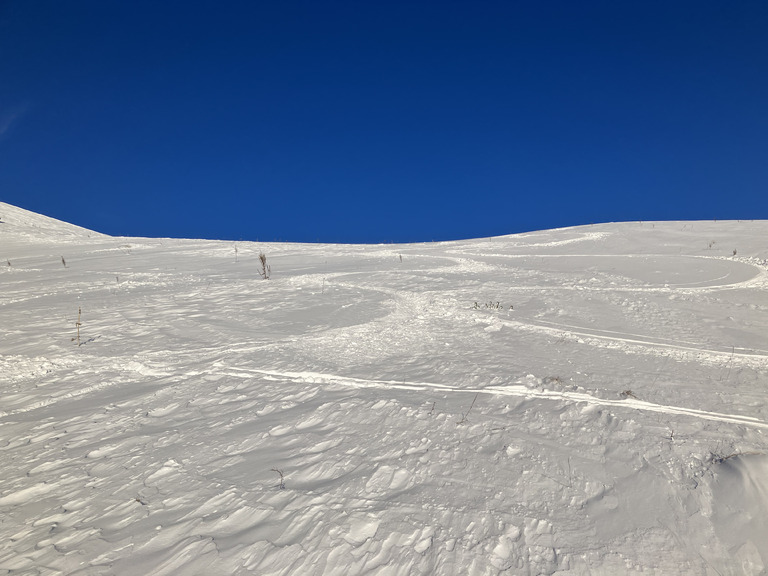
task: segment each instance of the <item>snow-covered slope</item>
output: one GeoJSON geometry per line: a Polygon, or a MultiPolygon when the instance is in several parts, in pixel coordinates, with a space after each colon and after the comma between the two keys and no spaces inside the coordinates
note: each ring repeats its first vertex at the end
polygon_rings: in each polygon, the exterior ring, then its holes
{"type": "Polygon", "coordinates": [[[768,222],[683,222],[606,224],[463,242],[366,246],[245,243],[105,237],[2,204],[0,234],[0,574],[164,575],[657,574],[767,574],[768,554],[768,222]],[[266,253],[273,278],[259,278],[258,252],[266,253]]]}
{"type": "Polygon", "coordinates": [[[6,203],[0,202],[0,227],[2,227],[2,238],[4,243],[23,244],[34,242],[47,241],[54,245],[89,238],[104,237],[104,235],[93,231],[52,218],[31,212],[6,203]]]}

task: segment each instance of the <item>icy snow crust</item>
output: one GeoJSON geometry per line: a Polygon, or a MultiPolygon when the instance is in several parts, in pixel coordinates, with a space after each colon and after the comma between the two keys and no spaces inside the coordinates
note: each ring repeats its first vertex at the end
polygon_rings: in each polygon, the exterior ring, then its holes
{"type": "Polygon", "coordinates": [[[0,575],[309,575],[766,574],[768,569],[768,221],[606,224],[471,241],[377,246],[310,245],[107,237],[0,203],[0,354],[0,575]],[[273,277],[264,281],[258,274],[258,252],[266,253],[273,277]]]}

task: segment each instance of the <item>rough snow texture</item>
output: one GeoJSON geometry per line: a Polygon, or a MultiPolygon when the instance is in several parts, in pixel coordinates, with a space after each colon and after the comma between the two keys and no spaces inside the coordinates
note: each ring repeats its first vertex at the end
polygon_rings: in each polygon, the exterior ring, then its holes
{"type": "Polygon", "coordinates": [[[463,242],[366,246],[248,243],[107,237],[0,203],[0,395],[0,575],[323,575],[669,574],[736,575],[768,573],[768,222],[683,222],[606,224],[463,242]],[[259,278],[258,252],[267,254],[273,278],[259,278]]]}

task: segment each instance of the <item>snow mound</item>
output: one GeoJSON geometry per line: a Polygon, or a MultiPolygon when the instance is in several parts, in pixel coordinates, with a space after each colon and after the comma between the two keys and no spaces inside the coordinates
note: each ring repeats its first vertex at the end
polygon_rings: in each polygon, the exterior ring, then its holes
{"type": "Polygon", "coordinates": [[[718,461],[716,465],[713,486],[713,518],[718,536],[727,546],[729,552],[738,563],[744,574],[765,574],[768,567],[768,454],[738,454],[718,461]]]}

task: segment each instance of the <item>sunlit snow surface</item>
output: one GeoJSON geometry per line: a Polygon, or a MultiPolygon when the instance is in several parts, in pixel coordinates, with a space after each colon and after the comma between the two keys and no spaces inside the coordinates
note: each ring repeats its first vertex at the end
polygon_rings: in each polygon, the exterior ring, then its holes
{"type": "Polygon", "coordinates": [[[0,574],[167,575],[254,575],[767,574],[768,563],[768,221],[607,224],[469,241],[403,245],[312,245],[107,237],[0,203],[0,574]],[[259,251],[268,255],[272,279],[259,277],[259,251]]]}

